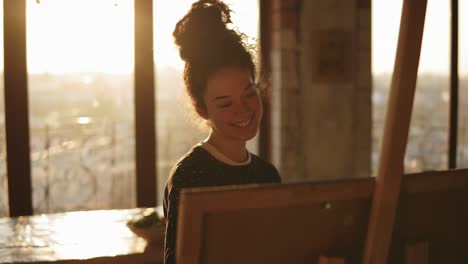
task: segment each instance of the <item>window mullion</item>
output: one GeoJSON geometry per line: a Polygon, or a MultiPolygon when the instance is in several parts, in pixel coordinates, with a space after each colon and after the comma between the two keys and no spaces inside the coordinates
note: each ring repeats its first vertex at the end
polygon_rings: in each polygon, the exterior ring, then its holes
{"type": "Polygon", "coordinates": [[[31,170],[30,159],[29,136],[28,97],[27,74],[26,45],[26,0],[5,1],[3,1],[4,9],[4,78],[5,100],[5,118],[6,128],[7,162],[9,205],[10,216],[32,215],[31,170]]]}
{"type": "Polygon", "coordinates": [[[135,0],[135,66],[134,70],[135,78],[134,82],[135,118],[135,150],[137,201],[137,207],[151,207],[156,205],[157,189],[156,181],[157,177],[156,166],[156,133],[155,126],[156,122],[155,113],[155,95],[154,72],[153,47],[153,15],[152,0],[135,0]]]}
{"type": "Polygon", "coordinates": [[[449,105],[450,109],[449,122],[449,138],[448,169],[455,169],[457,166],[457,146],[458,124],[458,91],[459,87],[458,70],[458,6],[458,0],[451,0],[451,29],[450,72],[450,100],[449,105]]]}

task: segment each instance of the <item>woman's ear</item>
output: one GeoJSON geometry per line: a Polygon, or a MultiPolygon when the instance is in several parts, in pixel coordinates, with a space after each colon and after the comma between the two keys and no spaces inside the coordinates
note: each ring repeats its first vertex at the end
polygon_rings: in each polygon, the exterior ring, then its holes
{"type": "Polygon", "coordinates": [[[207,120],[208,118],[207,112],[206,109],[197,105],[195,105],[195,109],[198,115],[204,119],[207,120]]]}

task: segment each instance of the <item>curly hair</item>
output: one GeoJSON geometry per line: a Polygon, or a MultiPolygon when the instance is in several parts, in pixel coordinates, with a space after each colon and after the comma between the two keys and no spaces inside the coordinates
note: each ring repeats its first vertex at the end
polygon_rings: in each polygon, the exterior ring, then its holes
{"type": "Polygon", "coordinates": [[[185,62],[183,77],[188,94],[195,106],[205,110],[206,106],[203,99],[206,83],[210,75],[219,70],[226,67],[233,66],[243,69],[250,73],[253,79],[255,79],[255,65],[253,61],[253,57],[249,50],[249,46],[245,43],[246,35],[235,30],[227,27],[231,22],[231,10],[226,4],[219,0],[200,0],[192,4],[191,8],[185,16],[177,23],[173,32],[175,43],[179,49],[180,56],[185,62]]]}

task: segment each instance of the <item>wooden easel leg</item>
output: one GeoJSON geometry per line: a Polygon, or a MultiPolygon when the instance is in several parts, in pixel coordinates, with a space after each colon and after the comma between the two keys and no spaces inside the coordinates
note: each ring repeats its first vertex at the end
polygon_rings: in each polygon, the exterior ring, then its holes
{"type": "Polygon", "coordinates": [[[320,256],[319,259],[318,264],[345,264],[344,258],[338,257],[332,257],[320,256]]]}
{"type": "Polygon", "coordinates": [[[429,263],[428,258],[429,260],[429,245],[427,241],[419,241],[421,242],[416,242],[406,243],[405,248],[405,264],[427,264],[429,263]]]}
{"type": "Polygon", "coordinates": [[[404,0],[403,4],[398,43],[386,118],[378,171],[373,198],[362,264],[385,264],[389,253],[395,216],[397,208],[401,182],[404,171],[404,159],[414,98],[424,25],[427,0],[404,0]]]}

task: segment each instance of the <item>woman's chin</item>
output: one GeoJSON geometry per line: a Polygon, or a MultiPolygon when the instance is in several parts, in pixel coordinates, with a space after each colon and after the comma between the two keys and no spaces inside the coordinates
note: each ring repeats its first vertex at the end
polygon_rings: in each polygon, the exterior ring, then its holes
{"type": "Polygon", "coordinates": [[[256,129],[250,129],[236,133],[236,135],[235,136],[243,140],[244,141],[248,141],[252,139],[256,136],[258,132],[258,128],[254,128],[256,129]]]}

